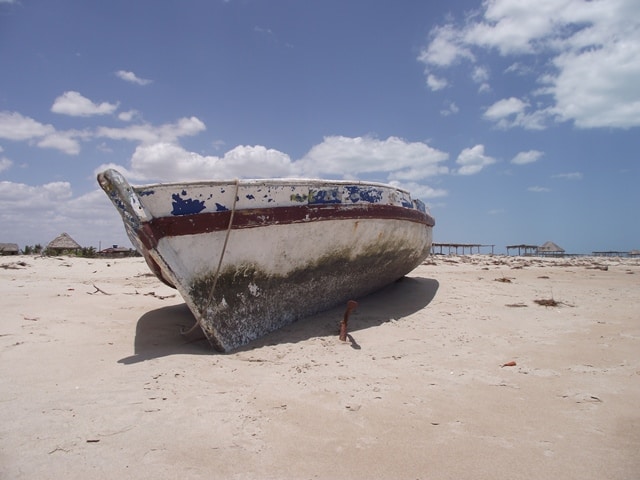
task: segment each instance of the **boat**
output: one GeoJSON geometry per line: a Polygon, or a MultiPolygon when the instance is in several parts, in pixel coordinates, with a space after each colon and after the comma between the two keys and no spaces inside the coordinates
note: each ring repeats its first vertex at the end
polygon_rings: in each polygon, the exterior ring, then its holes
{"type": "Polygon", "coordinates": [[[214,349],[228,352],[295,321],[373,292],[401,278],[422,263],[430,252],[434,220],[421,200],[412,198],[409,192],[386,184],[356,181],[305,179],[270,179],[168,183],[133,186],[116,170],[110,169],[98,174],[97,180],[121,215],[128,236],[157,278],[178,290],[202,330],[214,349]]]}

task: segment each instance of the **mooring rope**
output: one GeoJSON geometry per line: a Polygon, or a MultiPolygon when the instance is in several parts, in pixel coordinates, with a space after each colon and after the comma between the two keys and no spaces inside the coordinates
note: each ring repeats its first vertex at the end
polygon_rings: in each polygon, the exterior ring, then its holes
{"type": "MultiPolygon", "coordinates": [[[[235,187],[234,198],[225,238],[211,289],[207,301],[202,310],[203,311],[207,310],[211,304],[219,276],[224,256],[230,235],[236,209],[237,199],[238,201],[239,183],[239,179],[235,178],[235,187]]],[[[197,318],[195,324],[186,331],[181,328],[181,335],[189,335],[199,324],[199,322],[197,318]]]]}

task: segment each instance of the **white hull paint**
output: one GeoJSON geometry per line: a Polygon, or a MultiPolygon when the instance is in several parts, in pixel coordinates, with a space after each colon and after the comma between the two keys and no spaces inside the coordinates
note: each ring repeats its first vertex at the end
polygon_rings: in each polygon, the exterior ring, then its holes
{"type": "Polygon", "coordinates": [[[380,184],[308,180],[219,182],[131,187],[117,172],[107,171],[98,176],[100,183],[122,215],[128,235],[156,274],[179,291],[214,348],[221,351],[229,351],[296,320],[374,291],[400,278],[420,264],[429,253],[431,247],[433,219],[404,191],[380,184]],[[227,216],[219,220],[216,211],[227,216]]]}

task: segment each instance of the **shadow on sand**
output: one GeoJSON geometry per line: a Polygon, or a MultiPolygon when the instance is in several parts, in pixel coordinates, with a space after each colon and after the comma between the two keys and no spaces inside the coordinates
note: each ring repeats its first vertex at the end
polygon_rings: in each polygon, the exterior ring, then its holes
{"type": "MultiPolygon", "coordinates": [[[[196,321],[185,303],[157,309],[144,314],[139,320],[137,325],[134,349],[134,355],[121,359],[118,363],[131,364],[173,354],[215,354],[199,328],[187,336],[181,335],[180,330],[190,328],[196,321]]],[[[380,325],[388,321],[401,318],[412,314],[427,306],[434,299],[440,284],[434,279],[418,277],[405,277],[376,292],[357,300],[359,305],[349,320],[349,339],[353,348],[360,348],[353,336],[354,332],[380,325]]],[[[267,346],[285,343],[295,343],[317,337],[337,336],[340,322],[344,314],[346,304],[311,316],[284,327],[233,351],[235,352],[249,351],[267,346]]]]}

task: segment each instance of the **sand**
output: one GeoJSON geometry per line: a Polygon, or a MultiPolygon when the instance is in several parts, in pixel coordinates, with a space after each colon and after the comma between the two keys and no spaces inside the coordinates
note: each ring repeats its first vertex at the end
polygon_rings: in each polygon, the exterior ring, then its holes
{"type": "Polygon", "coordinates": [[[549,259],[477,255],[434,257],[395,285],[361,300],[349,321],[349,342],[339,342],[338,330],[344,307],[312,316],[229,354],[214,353],[198,333],[183,338],[179,329],[191,327],[193,318],[178,294],[151,276],[142,259],[99,259],[22,257],[0,257],[1,322],[0,327],[0,479],[112,479],[116,478],[193,479],[640,479],[640,259],[549,259]]]}

